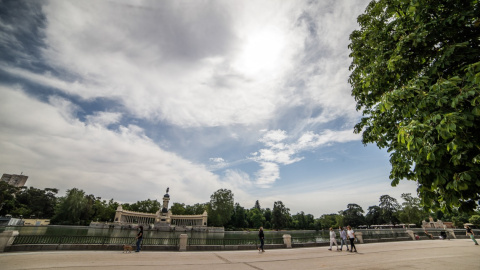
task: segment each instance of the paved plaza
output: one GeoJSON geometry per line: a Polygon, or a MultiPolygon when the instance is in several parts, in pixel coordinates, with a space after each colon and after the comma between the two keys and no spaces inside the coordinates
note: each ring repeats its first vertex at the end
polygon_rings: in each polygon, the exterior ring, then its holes
{"type": "Polygon", "coordinates": [[[60,251],[38,252],[18,252],[0,253],[0,270],[21,269],[137,269],[212,270],[222,269],[229,270],[267,270],[298,269],[302,270],[315,269],[452,269],[456,270],[467,269],[480,269],[480,246],[475,246],[471,239],[455,239],[453,240],[431,240],[358,244],[358,253],[328,251],[328,247],[323,247],[267,250],[264,254],[256,251],[215,251],[193,252],[145,252],[125,254],[120,251],[60,251]]]}

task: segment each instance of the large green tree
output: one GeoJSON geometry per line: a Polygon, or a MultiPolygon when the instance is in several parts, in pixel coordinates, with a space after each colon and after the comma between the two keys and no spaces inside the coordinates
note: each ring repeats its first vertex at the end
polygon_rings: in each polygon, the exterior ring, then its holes
{"type": "Polygon", "coordinates": [[[234,213],[232,217],[232,225],[236,228],[244,228],[248,227],[247,216],[245,208],[240,205],[239,203],[235,203],[234,209],[234,213]]]}
{"type": "MultiPolygon", "coordinates": [[[[349,225],[353,227],[357,227],[361,225],[365,225],[365,218],[363,214],[364,212],[363,208],[357,204],[352,203],[347,205],[347,209],[339,212],[343,215],[343,221],[344,225],[349,225]]],[[[339,224],[337,225],[341,225],[343,224],[339,224]]]]}
{"type": "Polygon", "coordinates": [[[209,203],[197,203],[193,205],[186,205],[185,208],[185,215],[199,215],[203,214],[206,209],[207,211],[207,204],[209,203]]]}
{"type": "Polygon", "coordinates": [[[366,223],[369,225],[380,225],[385,223],[385,222],[382,217],[382,209],[378,206],[374,205],[376,206],[370,206],[366,215],[365,216],[366,223]]]}
{"type": "Polygon", "coordinates": [[[174,202],[171,207],[170,209],[173,215],[184,215],[185,213],[185,205],[184,203],[180,203],[174,202]]]}
{"type": "Polygon", "coordinates": [[[14,186],[10,185],[6,182],[4,181],[0,181],[0,216],[4,216],[7,214],[12,214],[13,211],[17,208],[17,204],[18,204],[15,198],[15,195],[20,189],[14,186]]]}
{"type": "Polygon", "coordinates": [[[322,229],[327,230],[331,227],[335,227],[334,228],[338,227],[337,220],[338,214],[325,214],[321,216],[316,220],[316,226],[322,229]]]}
{"type": "Polygon", "coordinates": [[[405,193],[401,195],[401,196],[404,201],[402,204],[402,209],[398,213],[398,218],[402,223],[407,224],[415,224],[420,227],[423,219],[426,215],[425,211],[421,208],[420,203],[420,199],[416,197],[412,197],[410,193],[405,193]]]}
{"type": "Polygon", "coordinates": [[[234,195],[231,190],[225,189],[219,189],[211,195],[210,199],[208,215],[208,221],[210,225],[217,226],[225,226],[230,220],[232,216],[234,208],[234,195]]]}
{"type": "Polygon", "coordinates": [[[276,201],[273,206],[271,224],[273,229],[282,229],[287,227],[290,219],[290,212],[289,214],[290,209],[285,206],[282,201],[276,201]]]}
{"type": "Polygon", "coordinates": [[[381,195],[379,201],[380,201],[379,206],[381,210],[381,215],[384,222],[391,224],[395,224],[398,222],[398,218],[396,216],[397,212],[400,208],[400,206],[395,198],[392,197],[388,195],[381,195]]]}
{"type": "Polygon", "coordinates": [[[21,206],[16,212],[24,217],[28,217],[33,216],[37,218],[49,218],[53,217],[55,210],[56,203],[56,199],[55,195],[58,193],[58,189],[47,188],[43,190],[32,187],[24,187],[20,192],[16,194],[16,200],[21,206]],[[23,213],[22,210],[27,210],[23,213]]]}
{"type": "Polygon", "coordinates": [[[393,187],[404,179],[418,181],[417,191],[423,206],[448,212],[454,207],[459,207],[460,211],[472,211],[480,197],[480,89],[480,5],[478,0],[379,0],[370,2],[364,13],[357,18],[360,28],[350,35],[350,45],[352,61],[349,81],[353,88],[352,93],[357,103],[357,110],[362,110],[364,116],[355,127],[355,133],[362,133],[364,144],[373,143],[388,150],[392,167],[390,177],[393,187]]]}
{"type": "Polygon", "coordinates": [[[255,207],[248,211],[248,219],[252,228],[259,228],[259,227],[264,225],[265,221],[265,218],[262,212],[257,208],[255,207]]]}
{"type": "Polygon", "coordinates": [[[84,191],[76,188],[71,188],[73,189],[67,190],[66,196],[58,198],[58,205],[57,203],[55,214],[51,221],[52,224],[70,225],[89,225],[91,220],[88,220],[89,208],[89,204],[88,199],[84,191]]]}

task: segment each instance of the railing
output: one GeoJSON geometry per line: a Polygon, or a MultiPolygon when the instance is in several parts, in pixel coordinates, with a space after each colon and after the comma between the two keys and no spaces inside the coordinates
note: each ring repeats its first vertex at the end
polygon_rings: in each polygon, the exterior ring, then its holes
{"type": "Polygon", "coordinates": [[[293,244],[308,243],[321,243],[330,242],[320,237],[316,236],[309,236],[305,237],[305,236],[303,237],[292,237],[291,239],[293,244]]]}
{"type": "MultiPolygon", "coordinates": [[[[119,244],[121,245],[126,244],[131,244],[135,243],[135,239],[131,237],[119,237],[97,236],[58,236],[36,235],[17,235],[14,240],[13,245],[32,244],[102,244],[100,245],[119,244]]],[[[167,245],[178,246],[179,240],[178,238],[144,238],[142,242],[143,245],[167,245]]]]}
{"type": "MultiPolygon", "coordinates": [[[[131,245],[135,243],[134,237],[124,237],[92,236],[41,235],[17,235],[14,240],[13,245],[40,244],[68,244],[117,245],[129,244],[131,245]]],[[[253,238],[212,239],[200,238],[188,238],[187,243],[188,246],[201,245],[217,245],[221,246],[234,245],[259,245],[259,238],[253,238]]],[[[409,237],[405,229],[386,229],[384,230],[357,230],[363,233],[363,238],[368,240],[389,238],[394,239],[409,237]]],[[[142,245],[161,246],[179,246],[180,238],[143,238],[142,245]]],[[[291,240],[293,244],[308,243],[324,243],[329,241],[320,236],[311,235],[307,236],[292,236],[291,240]]],[[[264,244],[284,244],[283,237],[267,237],[264,244]]],[[[437,239],[443,229],[427,229],[429,234],[431,234],[437,239]]],[[[419,228],[411,229],[422,238],[426,237],[423,229],[419,228]]],[[[461,237],[465,235],[465,230],[455,229],[454,231],[456,235],[461,237]]],[[[476,235],[479,230],[475,230],[476,235]]]]}
{"type": "MultiPolygon", "coordinates": [[[[118,237],[96,236],[58,236],[36,235],[18,235],[14,240],[13,245],[32,244],[98,244],[102,245],[117,244],[135,244],[135,239],[131,237],[118,237]]],[[[217,239],[195,238],[188,238],[188,245],[219,245],[223,246],[228,245],[259,245],[259,238],[243,239],[238,238],[234,239],[217,239]]],[[[179,238],[143,238],[142,245],[160,245],[179,246],[179,238]]],[[[292,243],[314,243],[329,242],[318,237],[311,236],[307,237],[292,237],[292,243]]],[[[267,238],[264,240],[265,244],[284,244],[283,238],[277,238],[267,238]]]]}
{"type": "MultiPolygon", "coordinates": [[[[192,245],[218,245],[222,246],[229,245],[258,245],[260,242],[258,238],[253,239],[216,239],[196,238],[188,238],[187,245],[191,246],[192,245]]],[[[284,238],[266,238],[264,241],[265,244],[284,244],[283,239],[284,238]]]]}

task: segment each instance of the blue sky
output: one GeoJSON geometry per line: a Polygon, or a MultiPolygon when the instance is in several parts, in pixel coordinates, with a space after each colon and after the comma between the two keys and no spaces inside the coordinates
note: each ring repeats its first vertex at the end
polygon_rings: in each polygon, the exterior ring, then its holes
{"type": "Polygon", "coordinates": [[[222,187],[233,191],[235,201],[250,209],[258,199],[262,207],[273,207],[274,201],[281,200],[294,214],[301,211],[318,216],[346,209],[347,203],[357,203],[365,209],[377,204],[380,196],[386,194],[399,199],[402,193],[416,193],[416,182],[404,181],[392,189],[389,179],[389,154],[373,145],[363,146],[360,135],[353,133],[353,126],[360,120],[348,81],[350,60],[348,35],[358,27],[356,19],[364,10],[369,1],[359,0],[279,1],[0,1],[0,93],[2,100],[0,111],[0,173],[23,173],[29,176],[27,184],[38,188],[57,187],[62,195],[67,189],[75,187],[105,199],[113,198],[121,202],[133,202],[149,198],[160,200],[169,186],[172,201],[189,204],[208,202],[211,194],[222,187]]]}

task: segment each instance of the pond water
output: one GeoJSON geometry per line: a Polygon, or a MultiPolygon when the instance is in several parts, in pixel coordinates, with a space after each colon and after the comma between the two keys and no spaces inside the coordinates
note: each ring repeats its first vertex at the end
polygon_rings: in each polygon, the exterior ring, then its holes
{"type": "MultiPolygon", "coordinates": [[[[88,236],[130,237],[135,237],[137,233],[137,230],[127,229],[108,229],[77,226],[60,226],[50,225],[48,226],[14,226],[0,227],[0,232],[7,230],[16,230],[22,235],[65,235],[88,236]]],[[[174,238],[179,237],[180,234],[188,234],[189,238],[223,239],[258,239],[258,231],[228,231],[220,233],[194,232],[165,232],[144,230],[145,237],[152,238],[174,238]]],[[[289,234],[293,237],[304,238],[312,238],[319,242],[324,241],[328,241],[328,231],[298,230],[300,231],[265,231],[265,238],[281,238],[285,234],[289,234]]]]}
{"type": "MultiPolygon", "coordinates": [[[[99,228],[80,226],[63,226],[50,225],[46,226],[14,226],[0,227],[0,232],[7,230],[17,230],[22,235],[53,235],[76,236],[97,236],[120,237],[136,237],[137,231],[133,229],[117,229],[99,228]]],[[[144,234],[146,238],[178,238],[180,234],[187,234],[189,238],[216,239],[258,239],[258,231],[235,231],[217,232],[213,233],[189,231],[190,232],[164,232],[152,230],[145,230],[144,234]]],[[[323,230],[317,231],[313,230],[295,230],[291,231],[265,231],[265,239],[281,238],[285,234],[291,235],[294,242],[329,242],[329,230],[323,230]]],[[[359,232],[363,232],[363,239],[393,238],[404,237],[409,237],[405,229],[363,229],[354,231],[359,232]]],[[[410,229],[421,236],[425,235],[422,228],[410,229]]],[[[460,234],[465,235],[464,230],[455,230],[455,234],[460,234]]],[[[429,229],[429,232],[440,231],[444,229],[429,229]]],[[[339,235],[338,230],[335,230],[338,239],[339,235]]]]}

